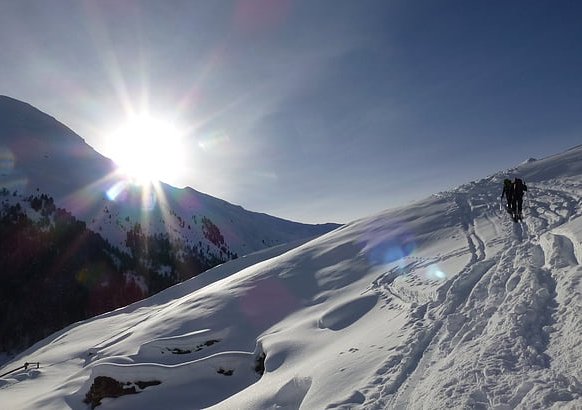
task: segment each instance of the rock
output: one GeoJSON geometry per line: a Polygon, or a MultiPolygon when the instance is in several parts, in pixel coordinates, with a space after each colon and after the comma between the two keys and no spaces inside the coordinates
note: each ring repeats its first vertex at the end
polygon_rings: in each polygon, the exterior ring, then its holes
{"type": "Polygon", "coordinates": [[[91,405],[91,409],[94,409],[101,404],[101,400],[104,398],[116,398],[124,395],[135,394],[139,393],[138,389],[136,389],[136,385],[141,390],[149,386],[161,384],[161,382],[156,380],[149,381],[127,382],[124,384],[110,377],[104,376],[97,376],[94,381],[85,397],[84,402],[91,405]]]}

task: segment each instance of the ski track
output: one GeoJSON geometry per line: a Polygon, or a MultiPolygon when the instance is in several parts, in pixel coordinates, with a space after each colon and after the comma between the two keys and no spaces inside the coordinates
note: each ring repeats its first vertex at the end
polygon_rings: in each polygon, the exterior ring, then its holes
{"type": "MultiPolygon", "coordinates": [[[[409,351],[396,374],[390,374],[394,358],[379,369],[377,373],[386,377],[382,382],[381,394],[373,394],[375,403],[370,408],[384,408],[387,402],[379,398],[393,395],[391,407],[406,409],[408,404],[409,386],[414,386],[416,381],[420,378],[430,363],[436,339],[440,338],[440,331],[444,321],[432,318],[429,323],[423,323],[422,315],[426,317],[430,302],[426,302],[423,306],[417,307],[412,316],[411,326],[421,329],[408,339],[409,351]]],[[[444,296],[445,303],[438,307],[444,307],[445,312],[443,316],[452,311],[465,301],[460,295],[469,295],[471,290],[483,275],[491,266],[490,262],[482,263],[486,258],[485,243],[476,231],[473,216],[476,208],[467,198],[456,196],[455,201],[459,210],[461,224],[465,232],[468,249],[471,254],[471,258],[461,273],[441,289],[439,300],[443,299],[443,290],[451,296],[444,296]]],[[[390,277],[388,287],[397,277],[390,277]]]]}
{"type": "MultiPolygon", "coordinates": [[[[507,409],[536,407],[534,399],[541,394],[547,406],[555,402],[577,400],[582,409],[582,387],[575,377],[569,378],[556,369],[555,380],[543,380],[540,387],[526,380],[529,373],[552,367],[552,357],[548,352],[559,309],[555,268],[581,265],[572,238],[548,232],[580,215],[581,195],[582,189],[555,184],[552,189],[531,184],[524,206],[524,221],[514,223],[504,209],[495,205],[498,198],[497,186],[488,192],[458,192],[451,196],[458,209],[459,222],[465,233],[470,260],[462,271],[439,288],[435,299],[419,306],[392,291],[393,282],[402,272],[391,271],[382,276],[373,287],[383,293],[387,303],[399,299],[398,307],[409,311],[409,327],[415,329],[405,341],[406,350],[398,349],[376,372],[376,380],[363,391],[368,391],[365,407],[373,409],[390,408],[401,409],[426,407],[426,403],[450,407],[507,409]],[[450,374],[465,375],[438,386],[431,379],[431,375],[455,366],[457,370],[450,374]],[[476,352],[470,363],[455,364],[455,351],[468,348],[476,352]],[[499,378],[521,377],[524,381],[511,391],[500,389],[499,378]],[[446,397],[451,391],[470,391],[464,403],[447,401],[446,397]],[[493,342],[482,351],[473,341],[485,337],[493,342]],[[445,399],[433,404],[431,395],[440,390],[445,399]],[[479,226],[493,234],[494,238],[481,237],[479,226]],[[498,251],[489,255],[487,250],[498,247],[498,251]],[[542,235],[550,235],[541,246],[542,235]],[[519,300],[513,311],[507,311],[519,300]],[[564,386],[561,391],[555,385],[564,386]],[[429,387],[420,387],[425,382],[429,387]]],[[[421,260],[408,265],[404,271],[419,267],[421,260]]]]}

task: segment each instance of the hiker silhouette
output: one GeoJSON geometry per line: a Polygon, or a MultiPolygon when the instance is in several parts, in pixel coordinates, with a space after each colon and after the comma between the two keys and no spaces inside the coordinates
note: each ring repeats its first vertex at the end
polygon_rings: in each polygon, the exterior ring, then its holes
{"type": "Polygon", "coordinates": [[[512,208],[513,216],[515,220],[522,219],[522,214],[523,198],[524,194],[527,190],[527,187],[523,180],[519,178],[515,178],[513,184],[513,203],[512,208]]]}
{"type": "Polygon", "coordinates": [[[501,199],[506,198],[507,202],[507,209],[509,213],[513,214],[513,207],[514,191],[513,184],[511,180],[506,178],[507,179],[504,179],[503,191],[502,192],[501,199]]]}

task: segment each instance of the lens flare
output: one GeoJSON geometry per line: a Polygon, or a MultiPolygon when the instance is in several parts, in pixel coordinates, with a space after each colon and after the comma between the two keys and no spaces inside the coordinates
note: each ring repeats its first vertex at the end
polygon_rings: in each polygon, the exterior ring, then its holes
{"type": "Polygon", "coordinates": [[[109,200],[114,201],[118,198],[120,194],[124,191],[127,186],[127,182],[125,181],[119,181],[110,188],[107,190],[106,195],[109,200]]]}
{"type": "Polygon", "coordinates": [[[432,280],[444,281],[447,277],[446,273],[442,271],[438,265],[437,264],[433,264],[426,268],[425,275],[427,279],[432,280]]]}
{"type": "Polygon", "coordinates": [[[0,176],[1,186],[5,189],[7,189],[19,191],[25,189],[28,185],[28,178],[24,175],[18,172],[16,165],[17,159],[13,151],[6,147],[0,146],[0,176]]]}
{"type": "Polygon", "coordinates": [[[0,148],[0,175],[4,176],[10,174],[14,168],[15,164],[15,160],[14,155],[11,150],[1,147],[0,148]]]}
{"type": "Polygon", "coordinates": [[[400,261],[413,254],[416,248],[415,238],[412,234],[398,230],[394,230],[389,232],[383,231],[384,232],[369,233],[367,239],[366,248],[370,263],[373,265],[385,265],[400,261]]]}
{"type": "Polygon", "coordinates": [[[254,287],[247,290],[245,294],[240,297],[240,311],[248,323],[257,329],[264,329],[269,327],[297,309],[300,305],[298,298],[290,290],[283,281],[276,279],[268,278],[254,284],[254,287]]]}
{"type": "Polygon", "coordinates": [[[158,195],[161,189],[157,184],[136,184],[126,179],[122,179],[111,186],[106,192],[106,196],[110,201],[117,202],[123,202],[140,206],[143,210],[150,210],[154,209],[158,201],[158,195]]]}
{"type": "Polygon", "coordinates": [[[198,145],[203,151],[207,152],[212,151],[217,149],[221,146],[228,145],[230,142],[230,138],[226,133],[222,132],[218,132],[213,134],[204,136],[199,138],[198,145]]]}

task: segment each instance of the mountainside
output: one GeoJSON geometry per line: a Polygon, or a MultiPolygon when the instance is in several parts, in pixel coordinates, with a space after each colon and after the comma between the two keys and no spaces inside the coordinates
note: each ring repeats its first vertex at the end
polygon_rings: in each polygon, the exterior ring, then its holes
{"type": "Polygon", "coordinates": [[[26,194],[43,193],[53,197],[57,206],[65,208],[114,245],[124,247],[127,231],[138,223],[149,233],[168,233],[176,240],[188,243],[202,242],[203,246],[209,245],[211,255],[220,256],[221,247],[226,246],[233,253],[244,254],[256,251],[266,247],[310,236],[316,236],[336,228],[337,224],[312,225],[298,223],[246,210],[241,207],[196,191],[191,188],[178,189],[160,182],[158,192],[131,185],[116,171],[113,163],[95,151],[72,131],[51,117],[25,103],[0,95],[0,186],[26,194]],[[224,242],[218,245],[208,232],[216,229],[224,237],[224,242]],[[215,227],[209,228],[200,222],[205,216],[215,227]]]}
{"type": "Polygon", "coordinates": [[[433,196],[417,203],[362,219],[297,247],[279,247],[232,261],[132,305],[71,326],[43,340],[0,370],[0,375],[27,362],[40,363],[0,378],[0,396],[9,408],[142,409],[171,407],[176,409],[207,408],[345,408],[396,409],[419,408],[534,409],[582,407],[582,280],[582,146],[545,159],[529,161],[518,167],[433,196]],[[523,223],[513,223],[500,201],[502,180],[506,177],[523,176],[528,186],[523,223]]]}
{"type": "Polygon", "coordinates": [[[15,352],[73,322],[134,302],[227,261],[269,247],[323,234],[339,226],[335,224],[311,225],[297,223],[254,212],[188,188],[180,189],[161,183],[152,188],[131,185],[112,162],[95,151],[73,132],[58,121],[27,104],[0,95],[0,284],[0,295],[7,304],[0,325],[0,352],[15,352]]]}

